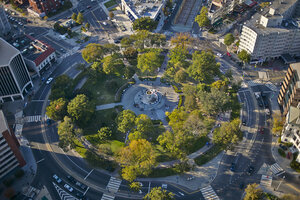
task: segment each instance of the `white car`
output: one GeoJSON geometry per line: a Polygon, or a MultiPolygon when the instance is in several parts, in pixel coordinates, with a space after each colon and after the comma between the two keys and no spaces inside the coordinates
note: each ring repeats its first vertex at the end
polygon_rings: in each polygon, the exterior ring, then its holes
{"type": "Polygon", "coordinates": [[[65,184],[64,187],[65,188],[70,192],[74,191],[73,190],[73,188],[67,184],[65,184]]]}
{"type": "Polygon", "coordinates": [[[165,189],[167,189],[167,184],[162,184],[162,188],[165,189]]]}
{"type": "Polygon", "coordinates": [[[177,192],[182,196],[183,196],[185,195],[181,192],[177,192]]]}
{"type": "Polygon", "coordinates": [[[46,81],[46,84],[50,84],[52,82],[53,78],[51,77],[47,79],[49,80],[46,81]]]}
{"type": "Polygon", "coordinates": [[[54,173],[53,177],[57,183],[61,183],[63,181],[55,174],[54,173]]]}
{"type": "Polygon", "coordinates": [[[217,53],[217,56],[221,58],[224,56],[220,53],[217,53]]]}

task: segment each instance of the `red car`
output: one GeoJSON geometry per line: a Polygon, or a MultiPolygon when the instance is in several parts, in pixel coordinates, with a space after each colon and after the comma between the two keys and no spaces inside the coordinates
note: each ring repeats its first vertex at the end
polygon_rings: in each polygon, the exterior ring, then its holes
{"type": "Polygon", "coordinates": [[[261,127],[260,126],[259,131],[261,134],[264,134],[264,129],[265,128],[261,127]]]}
{"type": "Polygon", "coordinates": [[[227,56],[231,57],[231,55],[228,51],[227,54],[227,56]]]}

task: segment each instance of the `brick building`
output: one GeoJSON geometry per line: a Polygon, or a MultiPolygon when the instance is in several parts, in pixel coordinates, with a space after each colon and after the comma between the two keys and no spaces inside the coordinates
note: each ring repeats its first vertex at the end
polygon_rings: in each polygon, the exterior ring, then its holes
{"type": "Polygon", "coordinates": [[[57,9],[58,9],[64,4],[64,0],[29,0],[29,8],[27,9],[29,13],[36,15],[40,17],[43,17],[49,14],[49,13],[57,11],[57,9]]]}
{"type": "Polygon", "coordinates": [[[0,180],[12,171],[19,166],[20,167],[22,167],[26,165],[26,163],[21,153],[18,148],[20,147],[19,143],[12,130],[8,125],[5,117],[1,109],[0,112],[0,180]]]}

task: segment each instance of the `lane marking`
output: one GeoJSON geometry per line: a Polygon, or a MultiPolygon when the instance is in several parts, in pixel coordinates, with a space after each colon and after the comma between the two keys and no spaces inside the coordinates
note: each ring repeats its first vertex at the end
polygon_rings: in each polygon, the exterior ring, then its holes
{"type": "Polygon", "coordinates": [[[92,169],[86,176],[84,179],[85,181],[87,179],[89,175],[93,172],[94,169],[92,169]]]}

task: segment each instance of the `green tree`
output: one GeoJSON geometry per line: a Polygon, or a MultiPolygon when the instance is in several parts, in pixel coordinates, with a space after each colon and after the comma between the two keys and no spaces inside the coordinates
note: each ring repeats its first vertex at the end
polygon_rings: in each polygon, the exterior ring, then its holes
{"type": "Polygon", "coordinates": [[[127,132],[132,130],[135,126],[135,122],[136,116],[134,112],[130,110],[123,110],[118,116],[117,118],[118,130],[123,133],[127,133],[127,132]]]}
{"type": "Polygon", "coordinates": [[[196,22],[198,23],[199,27],[208,27],[210,25],[210,21],[208,17],[208,11],[207,7],[203,6],[201,10],[199,15],[196,16],[195,21],[196,22]]]}
{"type": "Polygon", "coordinates": [[[71,17],[75,22],[77,19],[77,14],[75,13],[73,13],[71,17]]]}
{"type": "Polygon", "coordinates": [[[111,54],[118,53],[120,51],[120,47],[114,44],[110,43],[106,44],[103,45],[105,54],[111,54]]]}
{"type": "Polygon", "coordinates": [[[86,22],[85,27],[87,30],[90,28],[90,24],[88,23],[87,24],[86,22]]]}
{"type": "Polygon", "coordinates": [[[87,124],[91,118],[94,113],[95,109],[94,105],[88,99],[85,94],[80,94],[70,101],[67,107],[67,110],[69,114],[75,122],[77,122],[79,126],[82,126],[87,124]]]}
{"type": "Polygon", "coordinates": [[[277,114],[273,114],[272,129],[272,133],[276,135],[280,135],[281,132],[283,128],[285,120],[281,115],[276,113],[277,114]]]}
{"type": "Polygon", "coordinates": [[[65,99],[61,98],[58,99],[50,102],[50,105],[46,108],[46,112],[47,116],[54,120],[62,120],[67,113],[67,103],[68,103],[65,99]]]}
{"type": "Polygon", "coordinates": [[[184,48],[193,43],[193,40],[189,34],[183,33],[178,33],[180,34],[176,34],[176,36],[171,38],[171,44],[176,46],[177,48],[179,45],[179,48],[183,48],[184,46],[184,48]]]}
{"type": "Polygon", "coordinates": [[[214,56],[211,52],[207,51],[201,51],[201,53],[200,53],[196,51],[196,52],[193,53],[193,59],[192,57],[193,63],[188,67],[187,71],[190,76],[196,80],[206,83],[210,83],[213,82],[214,78],[216,75],[220,76],[220,72],[219,68],[220,68],[219,64],[216,61],[214,56]]]}
{"type": "Polygon", "coordinates": [[[51,86],[51,91],[50,100],[55,100],[61,98],[65,98],[67,99],[71,97],[73,88],[73,84],[72,79],[68,76],[64,74],[56,78],[51,86]]]}
{"type": "Polygon", "coordinates": [[[106,141],[108,139],[112,136],[112,132],[110,128],[108,127],[102,127],[101,129],[100,127],[100,131],[99,129],[97,133],[98,138],[102,141],[106,141]]]}
{"type": "Polygon", "coordinates": [[[170,51],[169,58],[170,58],[169,62],[173,64],[175,64],[179,62],[184,62],[186,60],[188,53],[188,49],[187,51],[186,47],[182,46],[176,46],[176,47],[171,49],[170,51]]]}
{"type": "Polygon", "coordinates": [[[120,162],[123,168],[122,171],[122,177],[126,180],[130,181],[131,182],[139,175],[148,175],[150,174],[153,167],[155,166],[156,162],[156,155],[151,143],[144,139],[140,139],[136,140],[132,140],[128,146],[123,148],[118,154],[117,160],[120,162]]]}
{"type": "Polygon", "coordinates": [[[111,10],[109,13],[109,18],[112,19],[113,19],[114,15],[114,14],[111,10]]]}
{"type": "Polygon", "coordinates": [[[155,21],[149,17],[142,17],[140,18],[135,20],[133,24],[133,30],[142,30],[153,31],[157,26],[158,22],[156,21],[155,21]]]}
{"type": "Polygon", "coordinates": [[[158,33],[151,33],[149,36],[149,42],[152,47],[156,46],[159,47],[164,46],[166,43],[166,35],[158,33]]]}
{"type": "Polygon", "coordinates": [[[138,61],[137,68],[141,70],[141,72],[152,73],[160,67],[160,61],[159,52],[153,51],[152,51],[139,55],[138,56],[138,61]]]}
{"type": "Polygon", "coordinates": [[[155,187],[151,189],[150,193],[146,194],[144,198],[146,200],[171,200],[175,199],[174,196],[175,195],[171,192],[167,192],[169,191],[163,189],[160,187],[155,187]]]}
{"type": "Polygon", "coordinates": [[[191,112],[188,117],[184,123],[183,128],[187,131],[196,136],[204,136],[206,133],[206,127],[204,122],[202,118],[200,118],[201,113],[197,110],[195,110],[191,112]]]}
{"type": "Polygon", "coordinates": [[[89,63],[97,61],[101,61],[104,55],[104,53],[105,51],[103,46],[99,44],[93,43],[89,43],[82,51],[82,56],[85,61],[89,63]]]}
{"type": "Polygon", "coordinates": [[[136,192],[138,192],[141,188],[141,186],[139,182],[132,182],[130,185],[130,189],[136,192]]]}
{"type": "Polygon", "coordinates": [[[84,20],[84,19],[83,15],[80,11],[77,16],[76,22],[79,24],[82,24],[84,20]]]}
{"type": "Polygon", "coordinates": [[[234,41],[235,39],[232,33],[229,33],[225,35],[224,39],[224,43],[226,46],[230,46],[234,41]]]}
{"type": "Polygon", "coordinates": [[[60,31],[59,30],[61,27],[59,23],[57,22],[55,22],[54,26],[54,30],[56,31],[60,31]]]}
{"type": "Polygon", "coordinates": [[[144,114],[139,114],[141,115],[137,116],[135,120],[136,130],[141,133],[146,135],[151,136],[152,131],[153,133],[154,127],[152,120],[148,117],[148,116],[144,114]]]}
{"type": "Polygon", "coordinates": [[[234,144],[236,144],[242,137],[242,133],[239,127],[240,123],[240,120],[237,118],[230,122],[223,123],[219,130],[214,131],[213,135],[213,139],[214,143],[217,143],[227,145],[230,147],[234,144]]]}
{"type": "Polygon", "coordinates": [[[131,35],[130,38],[130,39],[135,42],[134,43],[135,47],[142,49],[146,48],[145,47],[145,43],[151,33],[149,31],[145,30],[137,30],[135,34],[131,35]]]}
{"type": "Polygon", "coordinates": [[[94,71],[98,72],[102,72],[102,63],[100,62],[93,62],[92,66],[91,64],[91,69],[94,71]]]}
{"type": "Polygon", "coordinates": [[[138,131],[133,131],[135,132],[129,133],[128,138],[128,140],[131,141],[141,139],[146,139],[145,136],[145,135],[138,131]]]}
{"type": "Polygon", "coordinates": [[[121,46],[122,48],[126,48],[131,47],[134,41],[133,39],[128,37],[124,37],[124,39],[123,37],[120,43],[121,43],[121,46]]]}
{"type": "Polygon", "coordinates": [[[203,91],[198,92],[197,96],[198,98],[201,110],[205,112],[207,114],[213,116],[221,112],[225,112],[226,111],[230,108],[229,105],[230,101],[230,97],[224,92],[215,88],[211,88],[211,92],[203,91]]]}
{"type": "Polygon", "coordinates": [[[64,151],[68,151],[70,149],[74,149],[76,146],[76,142],[75,144],[74,139],[80,134],[80,130],[79,129],[75,129],[75,126],[71,119],[67,116],[65,116],[63,121],[59,123],[58,127],[59,143],[59,147],[61,147],[64,151]]]}
{"type": "Polygon", "coordinates": [[[242,50],[238,53],[238,57],[245,65],[245,63],[249,63],[251,56],[250,55],[247,51],[243,49],[244,50],[242,50]]]}
{"type": "Polygon", "coordinates": [[[126,48],[123,52],[124,57],[127,59],[136,59],[138,55],[138,53],[136,49],[132,47],[127,47],[129,48],[126,48]]]}
{"type": "Polygon", "coordinates": [[[176,83],[184,83],[186,80],[188,76],[186,72],[185,71],[181,69],[182,70],[177,71],[175,75],[174,80],[176,83]]]}
{"type": "Polygon", "coordinates": [[[120,55],[115,53],[115,54],[107,56],[102,60],[103,64],[103,71],[107,74],[115,74],[117,76],[121,76],[123,74],[125,66],[123,62],[120,58],[120,55]]]}
{"type": "Polygon", "coordinates": [[[260,186],[259,185],[255,183],[251,184],[249,184],[245,190],[246,194],[244,198],[244,200],[258,200],[262,199],[263,193],[262,189],[258,187],[260,186]]]}
{"type": "Polygon", "coordinates": [[[182,129],[183,125],[185,121],[188,117],[188,113],[182,108],[177,108],[179,109],[175,109],[170,113],[171,112],[166,112],[166,116],[168,117],[169,123],[168,123],[172,128],[172,130],[176,131],[182,129]]]}

